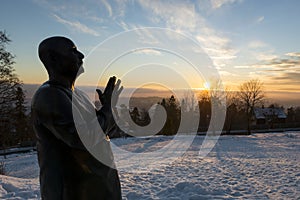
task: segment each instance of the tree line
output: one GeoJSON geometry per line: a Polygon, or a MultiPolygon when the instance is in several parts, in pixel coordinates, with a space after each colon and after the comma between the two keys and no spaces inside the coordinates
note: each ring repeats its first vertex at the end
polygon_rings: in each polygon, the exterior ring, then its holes
{"type": "MultiPolygon", "coordinates": [[[[274,103],[266,106],[267,103],[263,84],[259,79],[254,79],[241,84],[238,91],[232,91],[218,92],[218,88],[212,88],[209,90],[202,90],[198,97],[196,97],[192,94],[187,95],[181,99],[176,99],[173,94],[170,98],[163,98],[161,101],[157,103],[165,108],[167,115],[167,119],[164,126],[158,134],[167,135],[173,135],[177,133],[181,122],[181,117],[186,117],[191,119],[194,117],[199,116],[196,113],[200,114],[197,132],[205,133],[208,129],[213,120],[212,107],[214,103],[220,103],[220,99],[225,98],[226,105],[224,125],[221,131],[225,134],[240,133],[251,134],[252,129],[300,128],[300,107],[293,107],[285,108],[274,103]],[[285,121],[278,121],[270,119],[266,124],[260,125],[254,124],[254,109],[258,107],[262,108],[279,109],[284,111],[286,115],[285,121]]],[[[133,121],[139,125],[145,125],[149,124],[151,120],[147,111],[145,108],[140,109],[140,108],[135,107],[128,111],[133,121]]]]}

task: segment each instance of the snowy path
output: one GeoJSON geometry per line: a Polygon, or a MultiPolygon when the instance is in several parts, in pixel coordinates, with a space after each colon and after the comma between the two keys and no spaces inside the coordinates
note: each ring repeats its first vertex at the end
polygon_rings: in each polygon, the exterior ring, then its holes
{"type": "MultiPolygon", "coordinates": [[[[191,147],[183,156],[167,166],[161,167],[145,172],[133,173],[120,169],[120,176],[122,187],[123,199],[131,199],[200,199],[300,199],[300,132],[294,133],[280,133],[258,134],[247,136],[225,136],[221,137],[212,152],[209,153],[207,157],[201,160],[198,156],[199,149],[204,137],[202,136],[197,136],[191,147]]],[[[7,161],[7,167],[14,170],[9,173],[9,177],[4,176],[0,176],[0,199],[38,199],[39,195],[38,188],[38,180],[36,158],[36,154],[24,154],[17,157],[10,157],[7,161]],[[10,176],[23,177],[24,178],[16,178],[10,176]]],[[[150,149],[160,148],[168,142],[168,137],[150,139],[152,140],[119,139],[113,142],[125,148],[138,151],[150,149]]]]}

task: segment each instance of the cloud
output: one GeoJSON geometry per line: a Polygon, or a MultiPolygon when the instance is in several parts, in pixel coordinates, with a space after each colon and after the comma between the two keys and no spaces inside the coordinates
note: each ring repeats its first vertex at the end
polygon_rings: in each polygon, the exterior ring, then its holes
{"type": "Polygon", "coordinates": [[[222,7],[223,6],[227,4],[231,4],[238,3],[242,2],[242,0],[210,0],[211,5],[213,9],[217,9],[222,7]]]}
{"type": "Polygon", "coordinates": [[[156,44],[160,41],[159,40],[157,37],[152,34],[152,32],[145,28],[141,28],[141,29],[136,30],[140,36],[140,42],[144,44],[156,44]]]}
{"type": "Polygon", "coordinates": [[[257,53],[256,55],[256,59],[260,61],[266,61],[273,60],[277,58],[278,58],[278,56],[271,53],[266,53],[260,52],[262,53],[257,53]]]}
{"type": "Polygon", "coordinates": [[[102,24],[107,24],[112,25],[112,21],[123,17],[125,13],[128,2],[127,0],[115,0],[111,1],[107,0],[103,0],[99,1],[93,0],[86,1],[83,3],[79,1],[74,1],[72,4],[67,1],[60,1],[38,0],[33,0],[36,4],[46,9],[51,13],[53,13],[61,18],[66,19],[75,19],[88,20],[94,23],[102,24]]]}
{"type": "Polygon", "coordinates": [[[130,28],[128,24],[127,24],[122,20],[118,22],[117,23],[123,30],[128,31],[130,28]]]}
{"type": "Polygon", "coordinates": [[[265,17],[263,16],[261,16],[256,20],[256,24],[257,22],[258,24],[263,22],[265,17]]]}
{"type": "Polygon", "coordinates": [[[233,66],[233,68],[238,69],[247,69],[251,68],[251,65],[235,65],[237,66],[233,66]]]}
{"type": "Polygon", "coordinates": [[[300,72],[285,72],[287,73],[283,73],[281,76],[275,77],[273,77],[273,79],[280,80],[287,80],[287,81],[295,83],[295,82],[300,83],[300,81],[299,76],[300,78],[300,72]]]}
{"type": "Polygon", "coordinates": [[[236,56],[237,50],[233,49],[230,44],[232,42],[228,38],[221,36],[220,35],[216,33],[216,31],[210,28],[206,28],[202,30],[202,32],[197,35],[196,38],[200,43],[203,47],[204,51],[209,55],[214,62],[215,65],[220,66],[225,62],[232,59],[236,58],[236,56]]]}
{"type": "Polygon", "coordinates": [[[267,46],[267,44],[259,40],[253,40],[255,41],[251,41],[248,45],[248,47],[253,49],[262,48],[267,46]]]}
{"type": "Polygon", "coordinates": [[[236,77],[239,75],[226,71],[220,70],[219,72],[221,76],[234,77],[232,76],[236,77]]]}
{"type": "Polygon", "coordinates": [[[246,49],[247,54],[251,56],[252,55],[256,60],[261,61],[269,61],[278,58],[278,57],[275,53],[274,55],[274,50],[271,46],[264,42],[260,40],[252,40],[254,41],[250,41],[247,46],[247,51],[246,49]]]}
{"type": "Polygon", "coordinates": [[[55,15],[53,15],[57,22],[61,23],[62,24],[66,25],[71,28],[77,31],[88,34],[95,36],[99,36],[99,33],[96,31],[77,21],[75,22],[69,21],[62,18],[54,14],[55,15]]]}
{"type": "Polygon", "coordinates": [[[239,69],[251,69],[250,75],[252,76],[256,76],[261,79],[266,80],[270,83],[274,84],[275,81],[277,85],[281,85],[282,87],[289,86],[287,87],[293,86],[295,91],[300,89],[300,52],[289,52],[291,53],[287,53],[279,58],[272,59],[266,60],[263,62],[250,65],[239,66],[235,66],[234,68],[239,69]]]}
{"type": "Polygon", "coordinates": [[[150,12],[149,19],[153,22],[159,22],[163,21],[166,25],[169,28],[176,29],[174,30],[181,29],[188,29],[189,31],[193,31],[196,27],[196,22],[197,18],[194,5],[189,3],[187,3],[180,1],[160,1],[144,0],[140,0],[138,1],[142,8],[150,12]]]}
{"type": "Polygon", "coordinates": [[[286,56],[295,57],[300,57],[300,52],[290,52],[285,54],[286,56]]]}
{"type": "Polygon", "coordinates": [[[300,73],[300,58],[296,58],[291,57],[287,58],[278,58],[266,60],[263,62],[258,63],[254,64],[246,65],[242,65],[234,66],[234,68],[239,69],[245,69],[262,70],[272,72],[270,71],[277,72],[287,72],[290,70],[292,70],[296,72],[299,71],[300,73]]]}
{"type": "Polygon", "coordinates": [[[296,69],[300,70],[300,57],[296,57],[290,56],[288,58],[274,59],[268,62],[270,63],[266,64],[272,66],[272,68],[285,70],[292,69],[296,69]]]}
{"type": "Polygon", "coordinates": [[[159,55],[160,57],[161,53],[161,52],[157,50],[153,49],[141,49],[143,50],[138,50],[133,53],[138,54],[153,55],[159,55]]]}
{"type": "MultiPolygon", "coordinates": [[[[221,32],[216,31],[207,24],[205,18],[199,14],[196,10],[197,6],[196,4],[188,3],[181,1],[160,1],[140,0],[139,3],[144,10],[149,13],[149,20],[156,24],[161,23],[165,23],[165,27],[175,30],[184,34],[186,33],[194,37],[200,44],[204,50],[212,59],[215,65],[220,66],[224,65],[224,62],[228,61],[235,58],[237,51],[231,47],[231,40],[223,36],[221,32]]],[[[233,0],[229,1],[219,1],[218,5],[237,2],[240,2],[240,0],[233,0]]]]}
{"type": "Polygon", "coordinates": [[[105,0],[103,0],[101,1],[107,10],[109,14],[109,17],[111,17],[113,13],[112,12],[112,8],[110,4],[105,0]]]}
{"type": "MultiPolygon", "coordinates": [[[[42,5],[53,13],[56,20],[72,29],[89,34],[98,36],[99,34],[96,30],[81,23],[77,20],[70,21],[65,19],[82,19],[93,22],[91,24],[101,27],[109,26],[111,30],[105,30],[104,35],[109,31],[114,31],[112,27],[116,26],[125,30],[141,28],[147,24],[147,26],[165,27],[186,35],[192,36],[191,38],[199,42],[204,51],[209,55],[217,67],[223,67],[226,63],[235,58],[238,51],[232,47],[231,40],[219,30],[215,30],[206,20],[199,11],[199,7],[202,5],[201,1],[196,1],[166,0],[162,1],[144,0],[131,1],[127,0],[114,0],[88,1],[83,4],[69,4],[65,2],[59,3],[55,1],[49,1],[41,0],[42,3],[36,0],[38,4],[42,5]],[[131,21],[133,17],[126,17],[126,12],[131,15],[133,11],[131,5],[138,8],[142,8],[142,14],[141,19],[135,17],[133,21],[131,21]],[[143,22],[143,26],[138,25],[139,22],[143,22]],[[144,21],[145,17],[148,21],[144,21]]],[[[136,30],[143,40],[144,44],[149,43],[153,44],[159,42],[157,37],[153,36],[146,30],[136,30]]],[[[208,10],[212,6],[215,8],[219,8],[225,5],[243,1],[239,0],[220,0],[212,1],[208,0],[206,3],[210,4],[208,10]]]]}

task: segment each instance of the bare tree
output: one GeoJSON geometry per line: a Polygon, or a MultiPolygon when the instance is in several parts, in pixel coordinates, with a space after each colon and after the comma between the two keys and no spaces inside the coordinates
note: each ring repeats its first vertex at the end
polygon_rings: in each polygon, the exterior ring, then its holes
{"type": "Polygon", "coordinates": [[[184,112],[194,112],[197,107],[197,99],[194,93],[195,92],[189,91],[185,91],[183,95],[183,99],[182,97],[181,102],[182,106],[181,104],[182,110],[184,112]]]}
{"type": "Polygon", "coordinates": [[[247,126],[248,134],[251,134],[251,125],[250,127],[251,119],[251,115],[252,117],[254,107],[260,104],[264,101],[265,97],[263,86],[263,84],[260,80],[256,79],[253,79],[240,85],[240,90],[238,94],[239,97],[242,103],[243,108],[244,108],[247,115],[247,126]]]}

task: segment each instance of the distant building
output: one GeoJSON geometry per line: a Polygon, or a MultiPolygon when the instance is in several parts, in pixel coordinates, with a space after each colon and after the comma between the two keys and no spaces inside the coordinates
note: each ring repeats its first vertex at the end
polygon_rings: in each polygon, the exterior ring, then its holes
{"type": "Polygon", "coordinates": [[[272,125],[278,123],[285,123],[287,116],[284,111],[283,108],[275,107],[271,107],[267,108],[261,107],[263,108],[254,108],[253,115],[253,120],[254,124],[259,125],[267,124],[272,125]]]}

